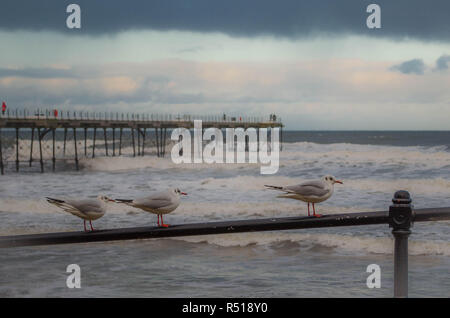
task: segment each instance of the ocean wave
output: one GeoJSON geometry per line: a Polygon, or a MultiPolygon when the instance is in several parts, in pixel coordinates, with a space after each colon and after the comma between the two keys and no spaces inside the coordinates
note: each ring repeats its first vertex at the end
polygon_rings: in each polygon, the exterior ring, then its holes
{"type": "MultiPolygon", "coordinates": [[[[386,192],[393,193],[399,189],[403,189],[411,192],[412,194],[417,193],[423,195],[447,194],[450,193],[450,179],[439,178],[418,178],[408,179],[404,178],[394,179],[356,178],[343,179],[344,184],[335,186],[335,191],[348,191],[355,190],[368,193],[379,192],[386,192]]],[[[251,191],[264,190],[266,184],[275,185],[293,185],[308,180],[304,178],[281,176],[241,176],[243,175],[229,178],[214,178],[214,177],[188,182],[190,187],[199,187],[200,184],[205,188],[212,189],[237,189],[245,191],[251,191]]]]}
{"type": "Polygon", "coordinates": [[[340,166],[342,165],[351,167],[355,165],[362,166],[371,166],[375,167],[396,165],[403,166],[410,166],[415,169],[419,168],[421,169],[440,168],[445,167],[450,165],[450,152],[446,151],[444,146],[425,147],[419,146],[404,147],[394,146],[362,145],[340,143],[338,144],[320,144],[305,142],[297,142],[285,147],[280,158],[280,162],[286,165],[307,164],[313,163],[319,166],[326,164],[340,166]]]}
{"type": "MultiPolygon", "coordinates": [[[[309,249],[318,246],[337,249],[350,252],[361,252],[379,254],[393,254],[393,249],[394,243],[392,238],[388,237],[370,237],[355,235],[351,235],[304,233],[266,232],[268,233],[244,233],[202,236],[180,237],[175,239],[193,243],[205,243],[225,247],[245,247],[254,245],[272,247],[281,245],[283,242],[296,243],[300,249],[309,249]]],[[[450,242],[439,241],[409,240],[409,255],[437,255],[450,256],[450,242]]]]}

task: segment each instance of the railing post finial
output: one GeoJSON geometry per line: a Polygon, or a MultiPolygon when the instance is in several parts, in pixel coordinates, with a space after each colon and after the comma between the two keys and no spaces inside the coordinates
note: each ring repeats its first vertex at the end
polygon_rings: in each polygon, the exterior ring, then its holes
{"type": "Polygon", "coordinates": [[[413,207],[411,203],[411,198],[409,192],[402,190],[395,192],[392,200],[393,204],[389,207],[389,226],[393,228],[392,232],[395,240],[394,257],[394,297],[408,297],[408,237],[411,233],[410,229],[413,223],[414,216],[413,207]]]}

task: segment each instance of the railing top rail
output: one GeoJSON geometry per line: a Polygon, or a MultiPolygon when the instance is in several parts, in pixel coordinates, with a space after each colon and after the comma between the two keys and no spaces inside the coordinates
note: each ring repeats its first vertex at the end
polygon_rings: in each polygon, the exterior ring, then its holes
{"type": "MultiPolygon", "coordinates": [[[[10,247],[40,245],[45,245],[107,241],[139,239],[185,236],[218,234],[262,231],[285,230],[312,228],[382,224],[389,224],[389,211],[377,211],[375,212],[367,212],[324,215],[320,218],[312,217],[291,217],[258,219],[227,221],[174,225],[168,228],[148,227],[121,228],[95,231],[90,233],[80,232],[70,232],[7,236],[0,236],[0,247],[10,247]]],[[[450,207],[442,208],[414,209],[414,222],[450,220],[450,207]]]]}

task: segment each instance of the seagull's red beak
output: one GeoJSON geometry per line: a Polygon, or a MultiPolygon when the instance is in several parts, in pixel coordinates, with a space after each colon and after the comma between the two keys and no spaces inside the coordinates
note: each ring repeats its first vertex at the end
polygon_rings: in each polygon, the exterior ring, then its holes
{"type": "Polygon", "coordinates": [[[335,180],[335,183],[343,184],[343,182],[339,180],[335,180]]]}
{"type": "Polygon", "coordinates": [[[188,193],[184,192],[179,193],[182,195],[188,195],[186,194],[188,193]]]}

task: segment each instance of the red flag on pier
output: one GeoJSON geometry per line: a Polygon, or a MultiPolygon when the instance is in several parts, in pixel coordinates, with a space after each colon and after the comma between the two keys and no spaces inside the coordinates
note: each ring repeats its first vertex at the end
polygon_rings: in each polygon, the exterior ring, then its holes
{"type": "Polygon", "coordinates": [[[2,107],[2,113],[4,113],[5,112],[7,107],[5,102],[3,100],[2,107]]]}

